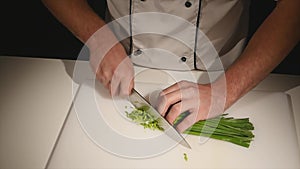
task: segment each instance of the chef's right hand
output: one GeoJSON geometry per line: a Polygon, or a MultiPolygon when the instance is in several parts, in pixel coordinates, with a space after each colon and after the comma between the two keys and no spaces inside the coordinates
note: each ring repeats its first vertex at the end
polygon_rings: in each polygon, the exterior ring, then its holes
{"type": "Polygon", "coordinates": [[[89,48],[90,52],[90,63],[93,70],[96,76],[96,79],[100,81],[110,92],[111,96],[126,96],[130,94],[134,85],[134,74],[133,65],[129,57],[128,57],[124,48],[120,42],[118,42],[113,34],[110,30],[101,30],[94,34],[92,38],[86,43],[89,48]]]}

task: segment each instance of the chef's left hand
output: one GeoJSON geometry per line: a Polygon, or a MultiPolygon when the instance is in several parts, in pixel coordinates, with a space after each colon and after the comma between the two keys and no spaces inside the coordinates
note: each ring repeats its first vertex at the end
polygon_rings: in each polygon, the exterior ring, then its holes
{"type": "Polygon", "coordinates": [[[173,124],[176,118],[182,113],[187,111],[190,113],[183,121],[178,124],[177,129],[179,132],[183,132],[197,121],[206,119],[214,117],[222,114],[224,110],[224,106],[225,96],[224,92],[215,88],[214,92],[212,92],[212,84],[208,84],[204,85],[186,81],[182,81],[167,88],[161,92],[158,101],[158,105],[156,105],[157,110],[172,124],[173,124]]]}

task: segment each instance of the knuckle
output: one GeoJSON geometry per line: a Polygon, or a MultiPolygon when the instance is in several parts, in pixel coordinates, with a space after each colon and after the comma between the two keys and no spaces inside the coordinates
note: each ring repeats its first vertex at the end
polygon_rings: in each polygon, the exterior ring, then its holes
{"type": "Polygon", "coordinates": [[[99,67],[100,68],[97,68],[95,72],[96,72],[96,75],[101,76],[102,76],[103,72],[103,69],[99,67]]]}
{"type": "Polygon", "coordinates": [[[174,112],[180,112],[181,110],[181,106],[182,108],[181,104],[177,104],[173,105],[171,109],[173,113],[174,112]]]}
{"type": "Polygon", "coordinates": [[[167,121],[168,121],[172,124],[173,123],[175,119],[175,115],[173,114],[168,114],[167,118],[166,116],[167,121]]]}
{"type": "Polygon", "coordinates": [[[167,108],[167,103],[164,101],[160,101],[157,106],[158,112],[163,116],[165,116],[167,108]]]}
{"type": "Polygon", "coordinates": [[[102,76],[106,77],[104,78],[109,78],[110,76],[110,75],[109,71],[106,70],[102,72],[102,76]]]}
{"type": "Polygon", "coordinates": [[[163,97],[164,99],[165,95],[166,95],[164,90],[160,92],[159,95],[158,95],[160,100],[162,100],[163,97]]]}
{"type": "Polygon", "coordinates": [[[96,80],[97,78],[100,82],[101,83],[105,82],[104,81],[103,75],[102,77],[100,74],[96,74],[96,80]]]}
{"type": "Polygon", "coordinates": [[[168,94],[164,94],[162,91],[159,95],[158,99],[160,103],[161,102],[163,104],[167,104],[170,99],[170,96],[168,94]]]}
{"type": "Polygon", "coordinates": [[[183,80],[178,83],[180,86],[185,86],[187,83],[187,81],[185,80],[183,80]]]}
{"type": "Polygon", "coordinates": [[[190,86],[190,87],[187,88],[186,91],[188,94],[193,94],[195,92],[194,88],[190,86]]]}

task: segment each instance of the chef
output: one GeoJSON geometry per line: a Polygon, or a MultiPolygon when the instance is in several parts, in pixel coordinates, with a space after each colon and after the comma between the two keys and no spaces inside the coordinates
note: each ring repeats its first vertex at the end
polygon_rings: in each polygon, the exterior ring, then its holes
{"type": "Polygon", "coordinates": [[[105,21],[98,16],[89,5],[86,0],[43,0],[44,3],[58,20],[62,23],[79,39],[89,47],[90,53],[90,63],[99,81],[114,95],[129,95],[133,86],[133,64],[145,67],[183,71],[197,70],[202,71],[209,71],[224,70],[224,74],[210,84],[199,84],[187,81],[181,81],[167,88],[160,93],[158,110],[171,124],[183,112],[187,111],[191,114],[177,126],[178,131],[183,131],[197,121],[213,117],[221,114],[268,75],[288,54],[294,46],[298,43],[300,36],[299,30],[300,26],[300,0],[279,0],[276,7],[259,28],[246,46],[248,19],[250,0],[126,0],[107,0],[107,15],[105,21]]]}

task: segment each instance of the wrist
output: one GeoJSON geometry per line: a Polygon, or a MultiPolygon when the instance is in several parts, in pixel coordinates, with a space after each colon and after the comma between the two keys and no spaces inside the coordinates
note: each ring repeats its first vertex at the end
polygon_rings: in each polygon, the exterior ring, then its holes
{"type": "Polygon", "coordinates": [[[220,76],[217,80],[210,84],[212,89],[212,95],[214,95],[218,98],[219,102],[218,104],[221,104],[223,107],[224,111],[231,107],[238,98],[234,89],[231,85],[230,81],[226,78],[225,73],[224,74],[220,76]]]}
{"type": "Polygon", "coordinates": [[[226,84],[224,83],[225,82],[220,80],[209,84],[198,84],[199,88],[199,94],[201,102],[200,105],[204,103],[203,102],[207,103],[208,106],[205,111],[207,115],[206,119],[207,118],[211,118],[222,115],[226,109],[225,105],[226,101],[226,84]]]}

